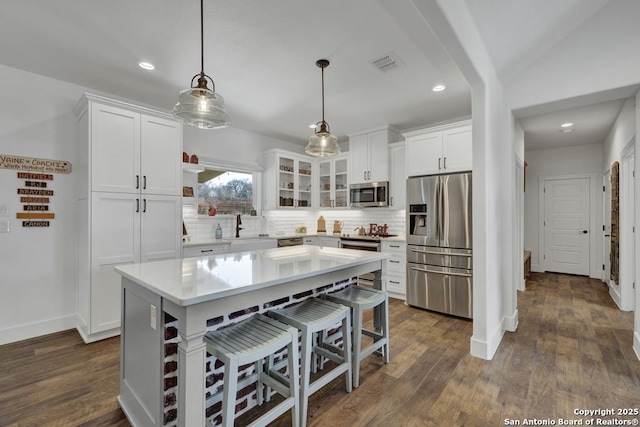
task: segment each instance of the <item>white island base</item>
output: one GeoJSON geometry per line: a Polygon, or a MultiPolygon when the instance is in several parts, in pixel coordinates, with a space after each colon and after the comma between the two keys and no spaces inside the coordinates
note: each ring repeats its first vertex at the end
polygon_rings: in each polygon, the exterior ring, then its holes
{"type": "Polygon", "coordinates": [[[241,320],[253,314],[286,305],[348,285],[353,277],[372,272],[376,273],[376,287],[381,288],[387,254],[344,249],[298,246],[204,257],[120,266],[115,269],[122,277],[122,312],[121,367],[119,404],[133,426],[172,426],[205,427],[207,418],[216,414],[216,408],[206,408],[206,394],[214,392],[221,383],[217,383],[217,362],[207,355],[203,337],[206,332],[241,320]]]}

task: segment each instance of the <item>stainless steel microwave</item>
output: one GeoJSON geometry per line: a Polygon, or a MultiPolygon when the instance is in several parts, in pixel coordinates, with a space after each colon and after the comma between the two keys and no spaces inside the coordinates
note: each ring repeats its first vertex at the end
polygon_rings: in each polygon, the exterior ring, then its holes
{"type": "Polygon", "coordinates": [[[353,184],[350,185],[350,207],[384,207],[389,206],[389,181],[380,181],[382,182],[377,182],[353,184]]]}

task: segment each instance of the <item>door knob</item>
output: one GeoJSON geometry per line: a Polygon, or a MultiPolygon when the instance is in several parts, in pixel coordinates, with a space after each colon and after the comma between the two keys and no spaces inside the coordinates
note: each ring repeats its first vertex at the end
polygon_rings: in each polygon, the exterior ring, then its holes
{"type": "Polygon", "coordinates": [[[582,232],[583,234],[587,234],[588,232],[588,230],[583,230],[582,232]]]}

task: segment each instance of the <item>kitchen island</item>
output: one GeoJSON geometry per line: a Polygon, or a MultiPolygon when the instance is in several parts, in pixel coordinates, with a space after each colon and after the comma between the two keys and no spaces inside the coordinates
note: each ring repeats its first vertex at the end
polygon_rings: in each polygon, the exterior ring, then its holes
{"type": "Polygon", "coordinates": [[[291,247],[225,254],[215,256],[116,266],[116,272],[122,275],[122,300],[121,368],[119,404],[133,426],[205,426],[206,418],[216,415],[216,406],[206,404],[207,395],[213,394],[219,385],[218,362],[207,355],[203,337],[206,332],[241,320],[255,313],[291,304],[312,296],[339,289],[350,284],[353,277],[372,272],[376,275],[375,286],[384,290],[383,275],[388,254],[313,246],[291,247]]]}

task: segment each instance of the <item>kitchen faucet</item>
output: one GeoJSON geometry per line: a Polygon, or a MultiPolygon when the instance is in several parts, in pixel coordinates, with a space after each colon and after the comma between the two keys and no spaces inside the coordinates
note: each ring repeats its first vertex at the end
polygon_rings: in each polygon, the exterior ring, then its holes
{"type": "Polygon", "coordinates": [[[238,232],[244,228],[239,226],[242,225],[241,216],[242,215],[238,214],[236,216],[236,232],[235,237],[238,238],[240,237],[238,232]]]}

